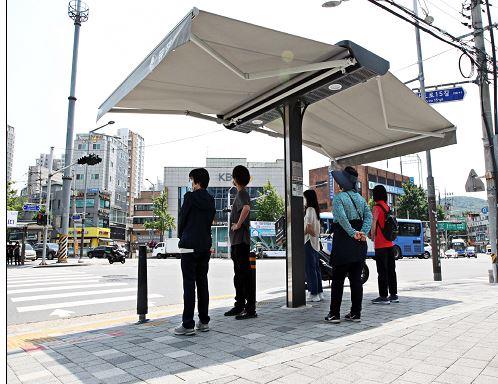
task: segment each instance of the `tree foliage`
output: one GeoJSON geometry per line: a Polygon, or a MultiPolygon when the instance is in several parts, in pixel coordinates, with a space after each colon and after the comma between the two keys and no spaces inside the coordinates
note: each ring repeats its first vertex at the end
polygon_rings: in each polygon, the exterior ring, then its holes
{"type": "Polygon", "coordinates": [[[13,190],[13,183],[8,181],[7,186],[7,210],[10,211],[21,211],[23,210],[23,206],[26,202],[25,198],[18,196],[17,195],[17,190],[13,190]]]}
{"type": "MultiPolygon", "coordinates": [[[[427,195],[426,191],[422,187],[409,183],[404,183],[403,187],[405,194],[398,198],[396,209],[398,218],[404,218],[417,219],[423,221],[428,221],[429,217],[427,195]]],[[[445,215],[444,210],[441,206],[437,206],[437,216],[438,220],[444,220],[445,215]]]]}
{"type": "Polygon", "coordinates": [[[261,221],[275,221],[279,218],[284,215],[285,209],[285,204],[284,200],[278,193],[275,187],[268,181],[263,187],[263,191],[260,193],[260,197],[256,201],[255,207],[256,209],[256,220],[261,221]]]}
{"type": "Polygon", "coordinates": [[[171,230],[176,228],[175,221],[174,217],[168,213],[168,202],[167,204],[168,196],[166,190],[163,190],[160,195],[153,199],[153,212],[154,220],[144,223],[144,227],[147,229],[152,229],[160,231],[161,235],[161,240],[162,242],[164,232],[171,230]]]}

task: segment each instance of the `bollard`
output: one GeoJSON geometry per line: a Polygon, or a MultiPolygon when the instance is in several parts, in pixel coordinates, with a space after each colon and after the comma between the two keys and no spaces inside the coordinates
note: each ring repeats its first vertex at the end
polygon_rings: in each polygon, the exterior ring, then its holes
{"type": "Polygon", "coordinates": [[[135,324],[141,324],[150,321],[146,317],[148,310],[148,298],[147,275],[147,250],[146,246],[139,246],[138,272],[138,278],[137,301],[137,313],[139,316],[139,321],[135,324]]]}
{"type": "Polygon", "coordinates": [[[252,298],[254,303],[256,303],[256,254],[252,251],[249,255],[249,259],[251,278],[251,290],[250,288],[251,295],[255,295],[252,298]]]}

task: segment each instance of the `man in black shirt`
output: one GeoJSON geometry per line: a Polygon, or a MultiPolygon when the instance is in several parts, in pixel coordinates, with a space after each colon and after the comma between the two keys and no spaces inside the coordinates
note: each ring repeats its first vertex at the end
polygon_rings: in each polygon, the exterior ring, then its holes
{"type": "Polygon", "coordinates": [[[182,323],[179,327],[175,328],[174,333],[178,335],[195,335],[194,325],[195,291],[197,286],[199,320],[196,329],[202,332],[209,331],[209,324],[210,318],[208,314],[209,300],[208,279],[207,275],[209,267],[210,251],[212,243],[211,232],[211,227],[216,212],[214,199],[206,190],[209,183],[209,172],[203,168],[191,170],[189,175],[192,185],[193,192],[187,192],[184,197],[184,202],[180,210],[178,224],[179,248],[182,249],[181,266],[183,278],[184,304],[182,323]]]}
{"type": "Polygon", "coordinates": [[[232,174],[233,182],[236,187],[238,192],[232,206],[230,218],[230,233],[231,255],[234,265],[234,283],[236,294],[234,307],[225,313],[225,316],[234,316],[238,320],[253,318],[257,317],[256,310],[256,295],[254,283],[251,277],[251,267],[249,258],[250,248],[250,197],[246,187],[250,180],[250,175],[248,169],[242,165],[238,165],[233,170],[232,174]]]}

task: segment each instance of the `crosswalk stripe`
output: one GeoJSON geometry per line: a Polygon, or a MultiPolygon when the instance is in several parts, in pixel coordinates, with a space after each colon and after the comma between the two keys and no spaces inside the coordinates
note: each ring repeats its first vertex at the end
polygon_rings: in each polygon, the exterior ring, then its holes
{"type": "Polygon", "coordinates": [[[113,286],[122,286],[129,285],[126,283],[97,283],[95,284],[77,284],[62,286],[51,287],[39,288],[29,288],[21,289],[7,290],[8,295],[12,294],[25,293],[39,292],[41,291],[45,292],[54,291],[59,291],[76,289],[85,288],[108,287],[113,286]]]}
{"type": "Polygon", "coordinates": [[[28,273],[20,273],[12,274],[8,272],[7,274],[9,279],[20,279],[38,276],[49,277],[66,276],[70,274],[73,275],[88,275],[88,273],[86,272],[82,272],[74,271],[68,272],[67,270],[64,272],[60,272],[54,273],[43,271],[36,269],[37,270],[33,270],[28,273]]]}
{"type": "Polygon", "coordinates": [[[8,284],[26,283],[34,281],[39,281],[64,280],[77,279],[95,277],[99,277],[101,276],[91,275],[73,275],[67,276],[67,275],[63,277],[40,277],[38,276],[29,278],[17,279],[15,280],[11,279],[7,279],[8,284]]]}
{"type": "MultiPolygon", "coordinates": [[[[63,308],[76,307],[87,305],[99,304],[117,302],[136,300],[137,296],[135,295],[131,295],[133,296],[114,297],[98,299],[76,301],[56,303],[49,304],[28,306],[22,307],[17,307],[18,312],[29,312],[63,308]]],[[[164,296],[157,294],[152,294],[147,297],[152,298],[159,298],[164,296]]]]}
{"type": "Polygon", "coordinates": [[[106,290],[84,291],[74,292],[58,293],[54,294],[42,295],[28,296],[11,298],[11,302],[21,302],[30,301],[51,299],[58,298],[72,297],[81,296],[88,296],[100,294],[108,294],[113,293],[130,292],[138,290],[135,286],[131,288],[108,289],[106,290]]]}
{"type": "Polygon", "coordinates": [[[70,281],[49,281],[41,282],[39,283],[34,281],[30,283],[16,284],[8,284],[9,289],[10,288],[29,287],[39,286],[39,287],[55,285],[62,285],[67,284],[73,282],[77,283],[90,282],[97,282],[101,279],[97,277],[91,277],[87,278],[81,278],[73,279],[70,281]]]}

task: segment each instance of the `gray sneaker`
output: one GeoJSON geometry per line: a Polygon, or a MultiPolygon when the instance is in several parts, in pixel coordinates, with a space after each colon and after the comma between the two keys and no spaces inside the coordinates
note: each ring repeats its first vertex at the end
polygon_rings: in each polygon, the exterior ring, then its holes
{"type": "Polygon", "coordinates": [[[180,325],[180,326],[174,329],[174,334],[177,335],[184,335],[188,336],[195,335],[195,330],[194,328],[188,329],[190,328],[186,328],[182,325],[180,325]]]}
{"type": "Polygon", "coordinates": [[[196,325],[196,330],[200,331],[201,332],[206,332],[210,330],[209,325],[210,324],[203,324],[202,322],[198,322],[196,325]]]}

